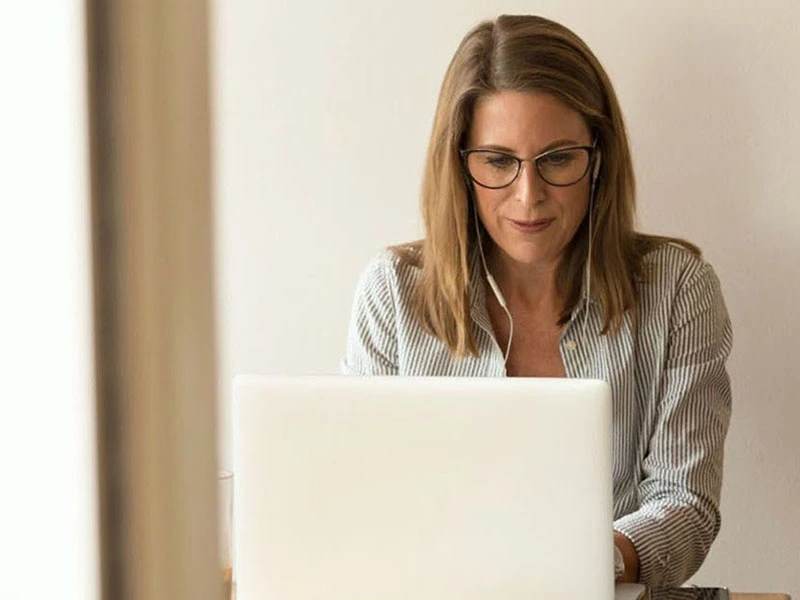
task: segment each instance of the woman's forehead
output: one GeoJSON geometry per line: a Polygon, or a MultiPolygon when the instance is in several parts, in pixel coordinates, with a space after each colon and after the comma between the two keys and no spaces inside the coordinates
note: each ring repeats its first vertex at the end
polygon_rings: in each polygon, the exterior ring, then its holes
{"type": "Polygon", "coordinates": [[[591,144],[590,132],[582,116],[553,95],[542,92],[529,92],[501,91],[480,98],[475,105],[468,134],[469,147],[484,146],[504,147],[525,154],[535,154],[559,140],[573,141],[578,144],[591,144]]]}

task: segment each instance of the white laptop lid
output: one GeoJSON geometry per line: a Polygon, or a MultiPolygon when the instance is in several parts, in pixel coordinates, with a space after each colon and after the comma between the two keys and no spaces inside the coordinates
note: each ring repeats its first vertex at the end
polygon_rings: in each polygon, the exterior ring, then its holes
{"type": "Polygon", "coordinates": [[[450,600],[492,599],[607,600],[613,599],[611,407],[610,388],[605,382],[575,379],[342,377],[283,378],[238,376],[234,391],[235,571],[239,600],[450,600]]]}

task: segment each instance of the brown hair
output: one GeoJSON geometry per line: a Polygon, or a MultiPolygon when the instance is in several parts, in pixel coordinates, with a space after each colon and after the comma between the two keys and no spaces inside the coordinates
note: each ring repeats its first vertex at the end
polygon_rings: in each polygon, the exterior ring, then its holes
{"type": "MultiPolygon", "coordinates": [[[[393,249],[404,259],[422,269],[416,288],[416,312],[426,330],[447,344],[456,356],[478,353],[472,334],[469,295],[471,253],[476,251],[476,234],[459,152],[468,132],[476,100],[499,91],[537,91],[551,94],[582,115],[603,154],[597,194],[592,208],[593,234],[591,285],[604,310],[603,334],[618,331],[626,310],[632,313],[635,327],[638,297],[636,282],[643,277],[643,256],[661,243],[676,242],[698,254],[698,248],[681,240],[640,234],[634,231],[635,180],[622,113],[609,78],[593,53],[575,33],[558,23],[536,16],[502,16],[479,24],[464,37],[450,63],[441,88],[428,149],[421,194],[421,206],[426,235],[422,241],[393,249]]],[[[565,324],[580,300],[588,243],[588,214],[567,249],[558,273],[558,284],[566,299],[558,324],[565,324]]]]}

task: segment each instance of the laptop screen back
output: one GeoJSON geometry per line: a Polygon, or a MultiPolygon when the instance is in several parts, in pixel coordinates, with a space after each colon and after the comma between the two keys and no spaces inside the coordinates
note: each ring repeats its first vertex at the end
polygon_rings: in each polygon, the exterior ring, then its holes
{"type": "Polygon", "coordinates": [[[240,600],[356,600],[587,599],[613,599],[611,411],[610,389],[605,382],[563,379],[393,378],[324,377],[294,378],[238,377],[235,386],[234,437],[236,581],[240,600]]]}

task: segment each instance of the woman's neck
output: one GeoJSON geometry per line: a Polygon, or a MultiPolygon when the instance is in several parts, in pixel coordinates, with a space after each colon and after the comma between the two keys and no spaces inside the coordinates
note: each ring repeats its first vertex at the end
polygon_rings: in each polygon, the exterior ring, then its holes
{"type": "Polygon", "coordinates": [[[519,263],[500,253],[490,251],[487,262],[490,271],[500,288],[507,302],[513,305],[532,311],[560,312],[563,302],[557,284],[558,262],[539,265],[530,265],[519,263]]]}

